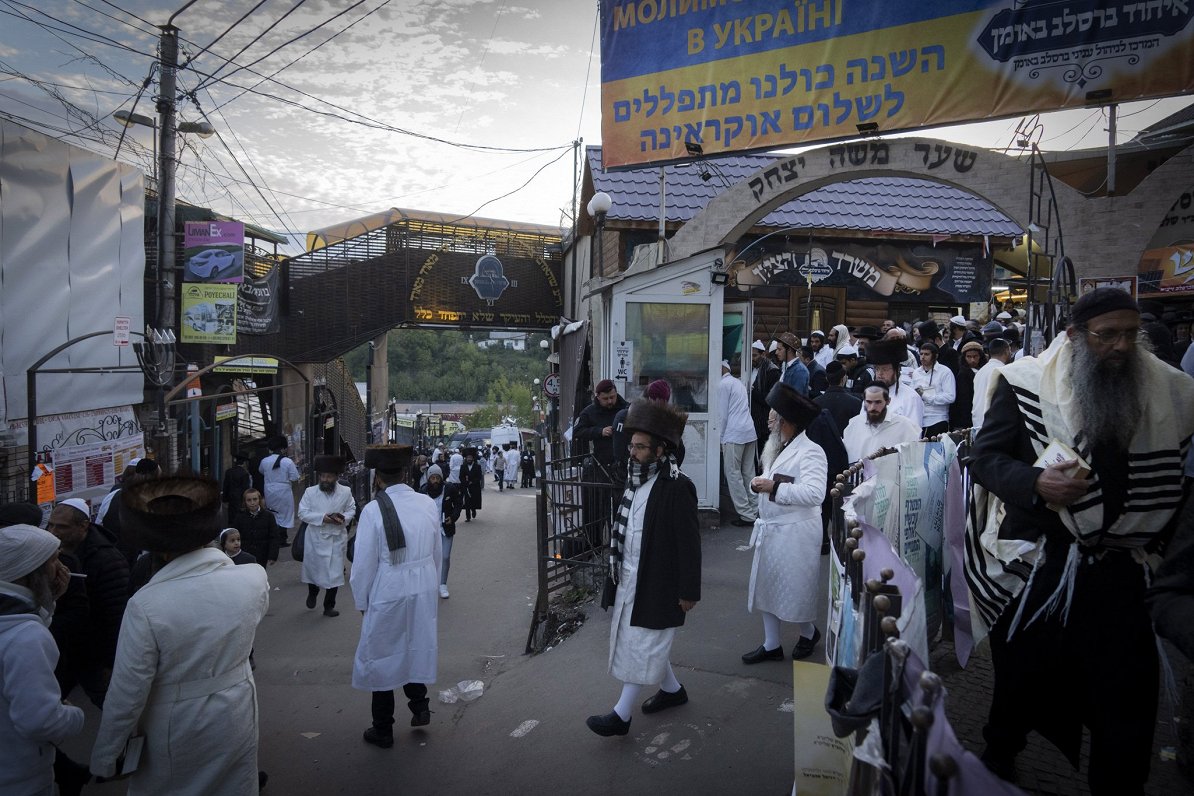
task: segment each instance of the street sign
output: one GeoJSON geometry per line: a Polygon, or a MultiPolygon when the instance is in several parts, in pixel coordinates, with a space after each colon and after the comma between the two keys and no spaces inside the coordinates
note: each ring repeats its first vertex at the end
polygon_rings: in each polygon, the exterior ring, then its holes
{"type": "Polygon", "coordinates": [[[126,316],[116,316],[114,320],[113,335],[113,344],[118,347],[126,347],[130,345],[131,325],[131,318],[126,316]]]}
{"type": "Polygon", "coordinates": [[[560,375],[553,372],[544,379],[542,387],[544,393],[551,398],[558,398],[560,394],[560,375]]]}

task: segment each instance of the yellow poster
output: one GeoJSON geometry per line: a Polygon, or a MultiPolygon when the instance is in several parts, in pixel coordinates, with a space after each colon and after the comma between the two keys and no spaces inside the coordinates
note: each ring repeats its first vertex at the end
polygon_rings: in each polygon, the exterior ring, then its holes
{"type": "Polygon", "coordinates": [[[850,738],[839,738],[834,735],[830,718],[824,707],[831,669],[828,665],[795,660],[793,667],[795,766],[795,792],[801,796],[840,796],[846,792],[854,747],[850,738]]]}
{"type": "Polygon", "coordinates": [[[180,342],[186,343],[236,344],[236,326],[237,284],[184,283],[182,287],[180,342]]]}

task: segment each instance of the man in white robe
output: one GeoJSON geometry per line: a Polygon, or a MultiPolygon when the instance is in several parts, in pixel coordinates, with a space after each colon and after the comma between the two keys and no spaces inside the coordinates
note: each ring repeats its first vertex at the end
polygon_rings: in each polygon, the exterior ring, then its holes
{"type": "Polygon", "coordinates": [[[377,498],[363,508],[358,526],[356,547],[350,582],[356,604],[363,614],[361,636],[354,660],[352,688],[372,692],[372,724],[362,735],[366,742],[382,748],[392,747],[396,688],[402,688],[412,714],[411,727],[430,724],[427,684],[436,681],[438,589],[442,562],[441,519],[434,500],[411,489],[406,482],[413,449],[404,445],[377,445],[366,448],[365,465],[375,469],[374,485],[377,498]]]}
{"type": "Polygon", "coordinates": [[[263,490],[266,508],[273,513],[282,534],[282,547],[289,546],[290,542],[289,531],[295,527],[295,507],[293,483],[299,481],[301,476],[293,460],[284,454],[288,444],[286,437],[278,435],[270,443],[271,454],[262,459],[258,468],[263,478],[263,490]]]}
{"type": "Polygon", "coordinates": [[[320,588],[326,589],[323,605],[323,616],[334,617],[340,615],[335,606],[338,589],[344,582],[344,570],[349,526],[357,510],[350,488],[337,482],[344,465],[343,457],[324,455],[315,457],[313,464],[318,474],[319,484],[306,489],[300,501],[298,514],[301,521],[306,523],[301,581],[308,584],[307,609],[315,608],[320,588]]]}
{"type": "Polygon", "coordinates": [[[820,406],[782,384],[777,384],[767,398],[778,418],[763,455],[764,474],[753,479],[749,487],[759,496],[758,518],[751,541],[754,551],[748,594],[748,610],[761,612],[765,640],[759,647],[741,656],[745,664],[784,659],[780,630],[782,622],[796,623],[800,634],[791,654],[794,661],[810,657],[822,635],[814,623],[820,591],[819,567],[822,538],[821,506],[827,486],[827,458],[822,448],[803,433],[820,414],[820,406]]]}
{"type": "Polygon", "coordinates": [[[596,734],[607,737],[628,734],[634,705],[643,686],[660,682],[660,690],[641,704],[642,713],[650,714],[688,703],[688,693],[676,678],[669,659],[673,635],[700,598],[700,539],[695,485],[680,471],[675,452],[680,445],[687,415],[666,402],[641,399],[630,405],[622,427],[631,434],[627,484],[611,535],[610,577],[618,584],[611,621],[609,672],[622,683],[621,695],[610,714],[589,716],[585,724],[596,734]]]}
{"type": "Polygon", "coordinates": [[[864,394],[863,413],[853,418],[847,426],[843,439],[850,462],[856,462],[884,448],[896,447],[900,444],[921,439],[921,428],[907,418],[890,412],[888,390],[879,384],[868,388],[864,394]]]}
{"type": "Polygon", "coordinates": [[[517,443],[511,442],[503,454],[505,464],[504,473],[507,488],[514,489],[516,485],[515,481],[520,467],[520,455],[517,448],[517,443]]]}

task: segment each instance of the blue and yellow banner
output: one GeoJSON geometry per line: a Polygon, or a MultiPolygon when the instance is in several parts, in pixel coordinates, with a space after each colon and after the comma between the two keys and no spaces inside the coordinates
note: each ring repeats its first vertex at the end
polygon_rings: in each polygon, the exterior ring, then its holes
{"type": "Polygon", "coordinates": [[[999,0],[612,0],[602,3],[602,143],[606,168],[653,164],[705,154],[775,148],[854,136],[863,131],[889,132],[1005,117],[1040,111],[1174,95],[1194,90],[1194,39],[1190,23],[1194,0],[999,0]]]}

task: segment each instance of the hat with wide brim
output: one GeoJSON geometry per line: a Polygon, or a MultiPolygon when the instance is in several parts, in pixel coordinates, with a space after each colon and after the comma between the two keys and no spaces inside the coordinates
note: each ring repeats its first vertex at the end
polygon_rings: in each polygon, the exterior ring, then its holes
{"type": "Polygon", "coordinates": [[[935,321],[929,320],[923,322],[916,327],[919,332],[922,339],[926,340],[930,340],[940,335],[940,329],[935,321]]]}
{"type": "Polygon", "coordinates": [[[867,363],[871,365],[896,365],[904,363],[908,356],[908,349],[903,340],[883,340],[870,343],[867,347],[866,352],[867,363]]]}
{"type": "Polygon", "coordinates": [[[673,448],[679,447],[687,420],[688,414],[669,403],[644,399],[638,399],[631,403],[623,423],[623,430],[628,435],[638,432],[647,433],[664,440],[673,448]]]}
{"type": "Polygon", "coordinates": [[[365,447],[364,467],[380,470],[384,472],[395,472],[406,468],[412,460],[414,448],[410,445],[389,444],[385,445],[375,445],[365,447]]]}
{"type": "Polygon", "coordinates": [[[871,340],[876,340],[880,338],[881,334],[876,326],[859,326],[854,332],[854,337],[871,340]]]}
{"type": "Polygon", "coordinates": [[[120,513],[122,540],[129,548],[168,553],[183,553],[199,548],[215,539],[220,529],[221,488],[215,480],[197,476],[170,476],[137,482],[120,490],[120,513]]]}
{"type": "Polygon", "coordinates": [[[777,382],[766,396],[766,403],[784,419],[801,429],[806,428],[820,413],[821,409],[815,402],[802,395],[789,385],[783,382],[777,382]]]}
{"type": "Polygon", "coordinates": [[[468,446],[461,449],[461,455],[466,456],[471,456],[476,457],[478,452],[477,448],[472,446],[468,446]]]}
{"type": "Polygon", "coordinates": [[[792,350],[798,350],[801,346],[800,340],[792,332],[784,332],[776,336],[775,340],[792,350]]]}
{"type": "Polygon", "coordinates": [[[344,456],[333,455],[316,455],[313,460],[313,470],[317,473],[330,473],[339,474],[343,471],[345,464],[344,456]]]}

